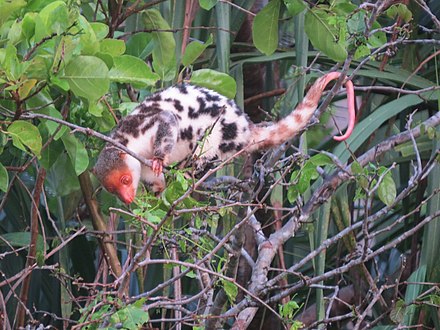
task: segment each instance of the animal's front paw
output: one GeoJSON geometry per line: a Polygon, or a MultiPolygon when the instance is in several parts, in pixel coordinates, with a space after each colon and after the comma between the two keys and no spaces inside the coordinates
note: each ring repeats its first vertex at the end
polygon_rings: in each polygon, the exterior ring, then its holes
{"type": "Polygon", "coordinates": [[[155,175],[158,176],[162,173],[163,169],[163,160],[158,158],[153,158],[152,163],[152,169],[155,175]]]}

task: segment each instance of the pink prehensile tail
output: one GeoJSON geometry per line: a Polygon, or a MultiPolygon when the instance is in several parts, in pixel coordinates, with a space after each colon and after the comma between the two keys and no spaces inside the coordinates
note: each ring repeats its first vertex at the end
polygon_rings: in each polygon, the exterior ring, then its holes
{"type": "MultiPolygon", "coordinates": [[[[287,116],[276,123],[270,124],[263,123],[254,125],[252,129],[252,140],[249,146],[249,151],[268,148],[280,145],[293,137],[306,127],[318,106],[318,104],[324,90],[328,83],[339,78],[341,74],[338,72],[331,72],[319,78],[311,87],[301,103],[287,116]]],[[[355,123],[355,99],[353,83],[348,79],[345,84],[347,95],[349,121],[347,129],[344,135],[333,137],[337,141],[342,141],[347,139],[352,133],[355,123]]]]}
{"type": "MultiPolygon", "coordinates": [[[[353,84],[351,80],[347,80],[345,83],[346,93],[347,94],[348,112],[349,119],[347,127],[345,134],[338,136],[334,136],[333,139],[337,141],[343,141],[347,139],[351,134],[354,128],[356,115],[355,112],[355,95],[354,88],[353,84]]],[[[340,78],[340,72],[332,72],[327,75],[326,86],[330,81],[340,78]]]]}

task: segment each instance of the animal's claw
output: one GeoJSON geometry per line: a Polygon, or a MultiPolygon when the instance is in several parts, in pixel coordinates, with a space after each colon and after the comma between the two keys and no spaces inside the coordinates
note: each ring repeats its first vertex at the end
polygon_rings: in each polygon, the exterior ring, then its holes
{"type": "Polygon", "coordinates": [[[163,169],[163,160],[158,158],[153,158],[152,163],[152,169],[155,175],[158,176],[162,173],[163,169]]]}

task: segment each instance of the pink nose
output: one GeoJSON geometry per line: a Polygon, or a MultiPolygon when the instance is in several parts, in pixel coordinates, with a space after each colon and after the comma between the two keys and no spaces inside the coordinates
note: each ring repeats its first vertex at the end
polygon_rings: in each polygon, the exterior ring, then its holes
{"type": "Polygon", "coordinates": [[[118,196],[122,202],[123,201],[126,205],[131,204],[134,200],[135,196],[134,191],[123,191],[125,192],[120,192],[122,193],[118,196]]]}

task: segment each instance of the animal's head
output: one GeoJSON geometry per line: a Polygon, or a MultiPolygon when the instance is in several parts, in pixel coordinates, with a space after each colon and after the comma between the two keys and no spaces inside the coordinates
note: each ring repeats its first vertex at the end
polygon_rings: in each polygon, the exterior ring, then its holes
{"type": "Polygon", "coordinates": [[[114,147],[109,146],[103,149],[93,170],[98,179],[107,191],[116,195],[122,201],[127,204],[130,204],[134,200],[139,182],[141,169],[140,162],[131,156],[114,147]]]}

